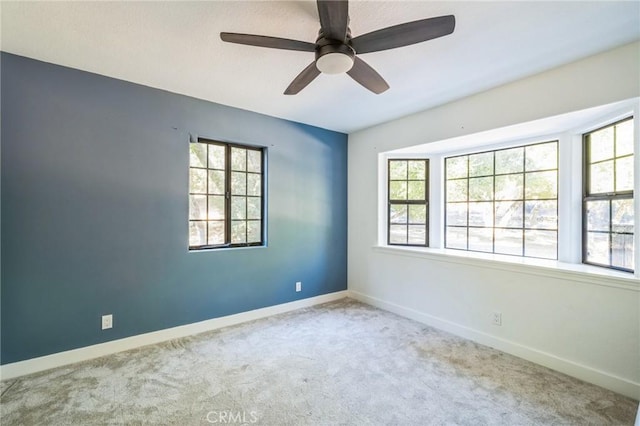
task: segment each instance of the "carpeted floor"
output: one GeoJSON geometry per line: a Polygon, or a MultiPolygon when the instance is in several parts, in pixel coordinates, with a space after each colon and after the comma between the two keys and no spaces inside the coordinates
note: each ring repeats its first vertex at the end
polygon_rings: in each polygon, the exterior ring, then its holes
{"type": "Polygon", "coordinates": [[[544,425],[633,424],[638,402],[612,392],[381,310],[347,299],[340,301],[122,353],[1,383],[0,419],[1,425],[196,425],[219,424],[306,425],[544,425]]]}

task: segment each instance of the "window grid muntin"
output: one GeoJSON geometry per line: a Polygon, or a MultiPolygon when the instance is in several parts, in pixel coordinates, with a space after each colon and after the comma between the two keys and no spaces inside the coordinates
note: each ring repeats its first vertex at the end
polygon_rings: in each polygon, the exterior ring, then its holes
{"type": "Polygon", "coordinates": [[[548,257],[525,255],[527,249],[526,240],[526,231],[534,232],[538,231],[549,232],[555,232],[556,249],[554,259],[557,259],[558,251],[558,193],[559,175],[558,171],[559,161],[559,142],[554,140],[494,150],[482,151],[448,157],[445,158],[445,191],[444,236],[445,248],[458,250],[511,255],[523,257],[542,258],[548,259],[548,257]],[[532,202],[556,201],[555,214],[556,224],[555,228],[535,227],[526,227],[527,214],[525,208],[527,201],[532,202]],[[526,198],[527,182],[527,175],[533,173],[550,172],[555,171],[555,198],[526,198]],[[555,144],[556,158],[555,157],[556,167],[552,168],[527,170],[527,148],[538,146],[546,144],[555,144]],[[522,202],[522,227],[506,226],[496,226],[496,202],[522,202]],[[496,199],[496,176],[522,175],[522,198],[506,199],[496,199]],[[496,173],[496,153],[521,148],[523,149],[522,158],[522,167],[520,172],[496,173]],[[496,252],[496,230],[511,230],[522,231],[520,254],[515,254],[500,252],[496,252]],[[475,201],[470,199],[470,180],[483,177],[493,177],[492,200],[475,201]],[[492,226],[484,226],[470,225],[470,203],[483,202],[492,204],[492,226]],[[491,229],[491,251],[469,249],[470,229],[491,229]],[[488,153],[492,153],[492,166],[493,174],[471,175],[469,157],[488,153]],[[448,204],[466,205],[466,225],[448,225],[448,204]],[[466,166],[466,177],[447,178],[448,159],[467,157],[466,166]],[[466,201],[448,201],[448,182],[466,180],[466,201]],[[449,228],[460,229],[465,229],[465,248],[449,247],[447,237],[449,228]]]}
{"type": "MultiPolygon", "coordinates": [[[[617,157],[618,133],[615,127],[630,120],[635,127],[634,116],[628,117],[593,130],[587,133],[583,134],[583,197],[582,220],[583,227],[582,256],[582,263],[617,270],[628,272],[634,272],[634,268],[629,268],[613,265],[613,239],[614,235],[621,235],[634,236],[635,232],[635,223],[634,226],[634,232],[613,232],[613,202],[619,200],[634,200],[634,190],[630,190],[616,191],[617,185],[617,160],[635,156],[635,151],[630,154],[624,154],[617,157]],[[613,161],[613,192],[591,193],[591,165],[605,162],[607,161],[613,161]],[[606,128],[613,128],[613,156],[599,161],[591,162],[591,135],[606,128]],[[588,230],[588,204],[595,201],[607,201],[609,208],[609,222],[608,231],[588,230]],[[588,241],[589,234],[606,234],[608,237],[608,264],[589,261],[588,256],[589,252],[588,241]]],[[[633,250],[637,249],[633,246],[633,250]]]]}
{"type": "Polygon", "coordinates": [[[387,196],[388,200],[387,215],[388,220],[387,227],[387,245],[428,247],[429,241],[429,160],[417,158],[394,158],[387,161],[387,196]],[[424,226],[425,237],[424,238],[424,244],[409,244],[409,228],[411,225],[416,226],[424,226]],[[424,199],[420,200],[409,200],[409,193],[408,182],[423,182],[424,188],[424,199]],[[406,199],[403,200],[391,198],[391,182],[407,182],[406,199]],[[412,205],[424,206],[425,210],[425,219],[424,223],[411,223],[409,210],[412,205]],[[424,162],[424,179],[409,179],[409,162],[424,162]],[[391,179],[391,166],[392,162],[406,162],[407,164],[405,179],[391,179]],[[406,243],[391,242],[391,226],[406,226],[406,243]],[[406,206],[406,222],[402,223],[398,222],[392,222],[391,215],[392,205],[406,206]]]}
{"type": "MultiPolygon", "coordinates": [[[[220,142],[200,138],[194,143],[207,146],[206,155],[206,167],[193,166],[189,165],[189,170],[194,169],[205,170],[207,174],[206,180],[206,194],[188,191],[190,199],[193,195],[204,195],[206,199],[206,212],[205,219],[188,219],[189,223],[204,223],[206,244],[200,245],[189,245],[189,250],[195,250],[233,247],[264,246],[264,218],[265,214],[264,210],[265,202],[264,195],[265,181],[264,177],[265,165],[265,157],[263,148],[220,142]],[[231,177],[233,172],[239,172],[232,167],[231,156],[233,147],[246,151],[244,156],[248,157],[248,151],[260,152],[260,172],[245,172],[245,199],[250,198],[247,194],[246,184],[248,179],[247,174],[260,175],[259,195],[251,198],[259,198],[260,220],[249,220],[247,212],[248,203],[245,203],[245,219],[233,219],[231,213],[233,195],[231,189],[232,181],[231,177]],[[209,219],[209,197],[224,195],[225,206],[224,211],[224,220],[209,219]],[[209,194],[209,170],[225,172],[224,194],[209,194]],[[224,236],[225,242],[221,244],[209,244],[209,223],[224,222],[224,236]],[[223,169],[210,167],[209,146],[221,146],[225,148],[223,169]],[[232,243],[232,223],[234,222],[245,222],[245,243],[232,243]],[[260,222],[259,232],[260,240],[256,242],[247,242],[248,222],[260,222]]],[[[245,168],[249,167],[246,162],[245,168]]]]}

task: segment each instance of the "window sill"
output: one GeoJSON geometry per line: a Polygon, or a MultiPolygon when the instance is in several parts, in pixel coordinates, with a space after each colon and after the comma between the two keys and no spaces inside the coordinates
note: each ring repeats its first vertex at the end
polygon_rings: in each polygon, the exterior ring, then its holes
{"type": "Polygon", "coordinates": [[[581,282],[596,285],[619,288],[633,291],[640,292],[640,280],[632,274],[583,264],[572,264],[551,260],[528,258],[445,249],[386,246],[374,246],[372,251],[380,253],[421,258],[443,262],[468,265],[515,272],[581,282]]]}
{"type": "Polygon", "coordinates": [[[216,247],[197,249],[188,249],[187,252],[190,253],[202,253],[221,252],[230,251],[245,250],[258,249],[267,248],[266,244],[261,245],[244,246],[226,247],[216,247]]]}

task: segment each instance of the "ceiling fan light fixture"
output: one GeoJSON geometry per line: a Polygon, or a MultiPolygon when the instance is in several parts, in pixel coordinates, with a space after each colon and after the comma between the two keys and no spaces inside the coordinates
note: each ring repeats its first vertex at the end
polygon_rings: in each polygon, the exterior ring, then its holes
{"type": "Polygon", "coordinates": [[[346,54],[342,53],[329,53],[325,55],[320,57],[316,62],[316,66],[318,70],[325,74],[337,74],[344,73],[350,70],[353,66],[354,62],[353,58],[346,54]]]}
{"type": "Polygon", "coordinates": [[[354,66],[355,51],[349,45],[325,39],[321,37],[317,42],[319,45],[316,51],[316,67],[321,73],[330,74],[338,74],[348,72],[354,66]]]}

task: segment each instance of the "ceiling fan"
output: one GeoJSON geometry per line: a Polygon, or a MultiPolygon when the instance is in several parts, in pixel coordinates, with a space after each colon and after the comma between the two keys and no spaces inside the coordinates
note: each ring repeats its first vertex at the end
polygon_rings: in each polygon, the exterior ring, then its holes
{"type": "Polygon", "coordinates": [[[374,69],[356,55],[401,47],[433,39],[451,34],[455,27],[455,16],[449,15],[424,19],[405,23],[378,30],[352,38],[349,26],[348,0],[316,0],[320,19],[320,28],[318,37],[314,43],[283,38],[257,35],[224,32],[220,32],[221,39],[226,42],[279,49],[315,52],[315,61],[305,68],[291,83],[284,92],[285,95],[296,95],[321,73],[332,74],[346,73],[357,82],[372,92],[379,94],[387,90],[390,86],[374,69]]]}

